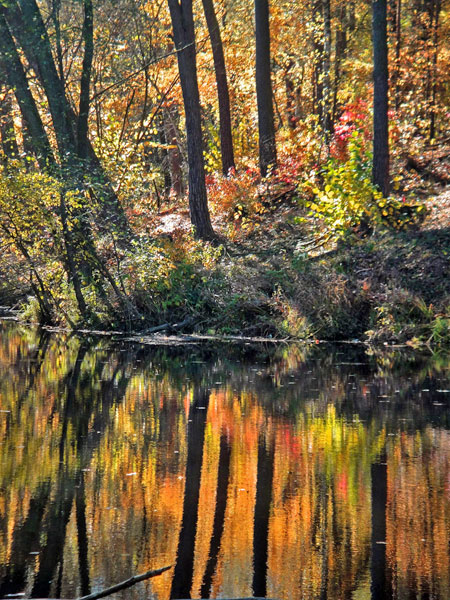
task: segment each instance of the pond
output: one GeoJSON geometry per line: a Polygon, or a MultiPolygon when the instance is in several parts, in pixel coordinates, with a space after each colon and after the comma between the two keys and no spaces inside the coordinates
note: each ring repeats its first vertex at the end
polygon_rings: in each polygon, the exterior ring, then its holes
{"type": "Polygon", "coordinates": [[[119,341],[54,334],[3,321],[0,326],[0,597],[73,598],[100,590],[149,569],[173,565],[166,573],[114,596],[124,599],[212,598],[263,596],[281,599],[450,599],[450,460],[449,361],[438,355],[421,356],[411,350],[369,351],[362,346],[300,347],[207,346],[153,347],[119,341]]]}

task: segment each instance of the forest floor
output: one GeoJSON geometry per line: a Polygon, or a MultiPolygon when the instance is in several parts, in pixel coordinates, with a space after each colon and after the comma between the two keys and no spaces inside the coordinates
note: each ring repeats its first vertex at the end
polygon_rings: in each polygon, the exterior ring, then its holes
{"type": "MultiPolygon", "coordinates": [[[[357,339],[377,343],[406,343],[413,346],[423,343],[450,344],[450,187],[445,180],[450,170],[450,165],[443,165],[438,156],[434,163],[424,160],[430,169],[419,174],[413,168],[405,185],[414,191],[426,207],[426,215],[421,226],[401,231],[385,228],[375,231],[369,236],[353,236],[350,242],[327,243],[313,234],[318,223],[298,223],[298,217],[306,212],[294,201],[281,202],[269,213],[254,216],[251,227],[239,229],[239,220],[235,225],[231,241],[228,223],[219,217],[214,220],[214,227],[224,241],[224,251],[210,279],[222,282],[205,286],[205,295],[209,297],[207,314],[195,315],[188,329],[205,333],[255,335],[275,338],[341,340],[357,339]]],[[[189,228],[188,212],[184,209],[170,208],[156,217],[153,225],[158,236],[167,237],[189,228]]]]}
{"type": "MultiPolygon", "coordinates": [[[[266,199],[264,211],[244,218],[240,215],[213,215],[213,225],[221,240],[221,247],[203,250],[195,257],[189,246],[189,215],[185,205],[163,206],[158,214],[149,217],[146,227],[155,243],[173,253],[178,243],[181,259],[172,272],[171,283],[160,281],[155,289],[146,291],[149,309],[142,325],[127,327],[131,333],[164,337],[173,334],[197,334],[201,336],[258,336],[266,339],[357,340],[372,343],[405,343],[412,346],[427,343],[450,347],[450,144],[444,152],[433,149],[410,165],[404,158],[402,193],[413,191],[426,208],[424,221],[419,226],[399,231],[384,226],[370,233],[355,232],[348,240],[335,242],[322,233],[321,223],[307,216],[307,208],[292,195],[280,198],[273,204],[266,199]]],[[[100,321],[94,328],[117,329],[114,324],[100,321]]],[[[8,304],[4,296],[0,295],[1,303],[8,304]]],[[[11,288],[7,281],[4,290],[11,288]]]]}

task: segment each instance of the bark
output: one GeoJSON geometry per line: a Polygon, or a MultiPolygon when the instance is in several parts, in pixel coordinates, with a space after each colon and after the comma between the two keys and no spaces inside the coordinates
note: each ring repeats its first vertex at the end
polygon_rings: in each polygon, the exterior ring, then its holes
{"type": "Polygon", "coordinates": [[[170,176],[170,184],[171,190],[177,198],[181,198],[184,192],[182,165],[182,157],[178,142],[178,133],[176,125],[178,118],[178,109],[177,105],[173,104],[164,109],[163,116],[164,127],[166,142],[169,147],[167,153],[168,164],[170,176]]]}
{"type": "Polygon", "coordinates": [[[334,71],[334,81],[333,98],[331,114],[331,129],[334,129],[334,125],[338,107],[338,94],[342,71],[342,64],[347,48],[347,33],[348,21],[347,17],[346,6],[342,5],[339,9],[339,17],[336,32],[335,50],[334,71]]]}
{"type": "Polygon", "coordinates": [[[115,585],[98,592],[93,593],[76,599],[77,600],[99,600],[99,599],[116,593],[123,590],[131,587],[138,583],[160,575],[170,569],[172,566],[166,566],[155,570],[151,570],[141,574],[133,576],[130,578],[115,585]]]}
{"type": "Polygon", "coordinates": [[[288,125],[290,129],[295,129],[297,120],[295,112],[296,108],[296,99],[294,82],[292,80],[289,75],[289,69],[287,69],[285,76],[286,103],[286,116],[288,125]]]}
{"type": "Polygon", "coordinates": [[[439,49],[439,20],[441,8],[441,0],[436,0],[433,30],[433,42],[434,50],[433,55],[432,78],[432,92],[430,114],[430,127],[429,134],[430,140],[434,139],[436,134],[436,106],[438,82],[437,75],[437,69],[439,49]]]}
{"type": "Polygon", "coordinates": [[[349,31],[351,32],[355,31],[356,27],[356,2],[351,0],[348,4],[349,18],[349,31]]]}
{"type": "Polygon", "coordinates": [[[330,0],[315,0],[313,4],[313,22],[314,26],[313,35],[313,49],[314,53],[313,66],[314,111],[317,116],[324,135],[326,145],[328,145],[332,126],[332,111],[331,102],[332,98],[331,85],[331,17],[330,0]]]}
{"type": "MultiPolygon", "coordinates": [[[[86,160],[80,162],[77,150],[76,134],[79,120],[65,95],[64,83],[59,76],[54,62],[51,48],[45,26],[35,0],[20,0],[11,3],[4,14],[28,61],[35,71],[44,89],[47,98],[59,151],[61,166],[67,167],[66,180],[72,179],[75,187],[85,186],[82,174],[96,182],[96,190],[100,189],[99,196],[102,223],[123,242],[130,237],[130,229],[126,217],[110,181],[106,175],[86,132],[83,140],[86,152],[86,160]],[[21,12],[18,3],[25,4],[29,10],[21,12]],[[36,35],[39,39],[35,44],[36,35]]],[[[80,95],[80,101],[84,97],[83,105],[85,111],[87,102],[86,97],[87,84],[90,76],[88,65],[90,60],[89,38],[85,50],[85,61],[83,65],[84,81],[80,95]]],[[[88,18],[87,39],[93,33],[89,31],[92,26],[88,18]]]]}
{"type": "Polygon", "coordinates": [[[27,44],[32,47],[49,106],[62,166],[73,166],[73,160],[76,156],[74,132],[70,121],[69,108],[66,98],[63,84],[58,75],[52,53],[49,38],[40,12],[35,0],[17,0],[23,16],[24,33],[27,37],[27,44]]]}
{"type": "Polygon", "coordinates": [[[273,95],[271,77],[270,34],[269,15],[269,0],[255,0],[255,30],[256,52],[256,86],[258,117],[259,145],[259,159],[261,175],[266,176],[270,168],[277,168],[277,158],[275,138],[273,95]]]}
{"type": "Polygon", "coordinates": [[[7,23],[5,17],[6,10],[0,4],[0,58],[7,76],[8,84],[14,91],[27,131],[32,142],[34,152],[41,168],[47,169],[55,166],[55,162],[48,138],[38,111],[36,103],[31,93],[23,66],[7,23]]]}
{"type": "Polygon", "coordinates": [[[388,57],[387,34],[387,9],[386,0],[373,0],[372,5],[373,72],[374,88],[373,113],[373,167],[372,174],[373,182],[385,196],[389,196],[389,151],[388,128],[388,57]]]}
{"type": "MultiPolygon", "coordinates": [[[[22,149],[25,156],[32,156],[36,154],[32,138],[29,132],[25,118],[21,111],[21,126],[20,126],[22,134],[22,149]]],[[[28,169],[30,165],[26,164],[24,168],[28,169]]]]}
{"type": "Polygon", "coordinates": [[[219,25],[214,8],[213,0],[202,0],[207,26],[212,48],[219,106],[220,132],[222,164],[222,168],[224,175],[228,175],[231,169],[235,169],[235,165],[232,134],[230,100],[226,68],[223,47],[219,25]]]}
{"type": "Polygon", "coordinates": [[[323,86],[323,105],[322,126],[324,134],[325,142],[328,146],[329,143],[332,125],[331,112],[331,26],[331,21],[330,0],[322,0],[323,29],[324,31],[323,56],[322,70],[323,86]]]}
{"type": "Polygon", "coordinates": [[[401,24],[402,8],[402,4],[401,0],[396,0],[395,13],[395,68],[392,79],[395,90],[394,95],[395,93],[395,108],[397,112],[399,110],[400,102],[400,70],[401,48],[401,24]]]}
{"type": "Polygon", "coordinates": [[[286,118],[289,128],[294,130],[296,128],[297,124],[301,117],[301,91],[304,66],[302,68],[302,76],[299,78],[291,75],[291,72],[295,66],[295,60],[292,56],[287,63],[285,68],[284,79],[286,95],[286,118]]]}
{"type": "Polygon", "coordinates": [[[323,78],[322,74],[324,47],[323,34],[323,23],[321,17],[322,13],[321,9],[322,5],[322,0],[314,0],[313,7],[313,13],[312,17],[313,23],[313,81],[313,111],[318,117],[320,123],[322,123],[323,117],[323,78]]]}
{"type": "Polygon", "coordinates": [[[215,236],[211,223],[207,202],[207,197],[203,151],[203,144],[200,100],[197,75],[195,35],[192,4],[192,0],[183,0],[181,4],[176,0],[168,0],[173,30],[173,34],[176,50],[185,111],[189,173],[189,201],[190,217],[196,237],[205,240],[214,240],[215,236]]]}
{"type": "MultiPolygon", "coordinates": [[[[6,159],[11,159],[18,158],[19,154],[19,150],[16,138],[14,126],[13,115],[12,98],[10,93],[7,89],[0,104],[0,127],[1,145],[6,159]]],[[[1,73],[0,75],[6,79],[4,73],[1,73]]]]}
{"type": "Polygon", "coordinates": [[[60,8],[61,10],[61,0],[52,0],[52,10],[51,17],[54,25],[55,31],[55,39],[56,49],[57,65],[59,73],[59,76],[65,87],[64,75],[63,58],[63,53],[61,41],[60,8]]]}

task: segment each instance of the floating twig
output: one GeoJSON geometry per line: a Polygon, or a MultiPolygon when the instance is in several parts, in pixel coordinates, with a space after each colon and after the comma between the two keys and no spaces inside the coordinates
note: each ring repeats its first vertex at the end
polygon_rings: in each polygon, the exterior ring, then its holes
{"type": "Polygon", "coordinates": [[[155,570],[151,570],[144,573],[140,575],[136,575],[122,582],[98,592],[87,595],[76,599],[77,600],[96,600],[130,587],[141,581],[157,576],[172,568],[173,565],[169,565],[155,570]]]}

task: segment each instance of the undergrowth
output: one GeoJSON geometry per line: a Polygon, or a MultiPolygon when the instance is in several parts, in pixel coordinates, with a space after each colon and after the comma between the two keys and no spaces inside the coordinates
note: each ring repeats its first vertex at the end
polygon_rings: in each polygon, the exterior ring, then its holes
{"type": "Polygon", "coordinates": [[[425,342],[444,346],[450,344],[448,267],[449,233],[444,230],[435,237],[420,235],[418,229],[426,213],[425,205],[410,194],[384,198],[371,182],[371,157],[368,149],[367,132],[353,124],[341,123],[325,163],[320,161],[321,148],[314,137],[303,135],[304,147],[293,136],[286,138],[278,172],[261,181],[253,164],[226,177],[213,172],[207,177],[212,216],[222,224],[222,245],[213,245],[196,240],[189,232],[179,230],[163,236],[153,235],[146,214],[133,222],[133,238],[123,244],[99,227],[99,206],[74,193],[64,195],[71,219],[67,225],[76,229],[80,206],[92,234],[89,260],[96,261],[91,274],[82,274],[83,292],[88,316],[81,320],[72,283],[67,274],[67,260],[60,209],[61,185],[51,177],[38,175],[21,163],[0,170],[0,214],[3,260],[0,269],[0,294],[21,301],[23,319],[75,327],[88,326],[143,332],[165,325],[175,331],[257,335],[297,339],[364,339],[376,342],[406,342],[413,345],[425,342]]]}

